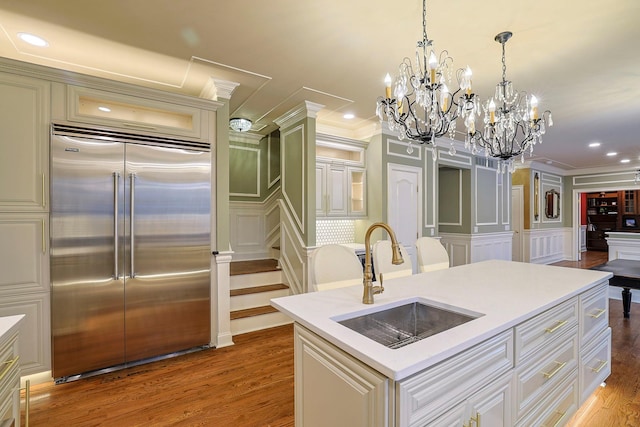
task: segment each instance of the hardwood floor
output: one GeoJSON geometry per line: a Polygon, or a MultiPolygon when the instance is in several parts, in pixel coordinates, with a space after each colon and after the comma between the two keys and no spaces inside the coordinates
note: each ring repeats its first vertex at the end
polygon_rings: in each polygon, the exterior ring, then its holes
{"type": "MultiPolygon", "coordinates": [[[[226,426],[232,427],[257,426],[294,426],[293,343],[293,330],[291,325],[235,336],[235,346],[213,349],[61,385],[43,384],[32,387],[30,421],[32,426],[226,426]]],[[[573,427],[640,426],[640,308],[640,304],[632,304],[630,319],[623,319],[621,300],[610,300],[610,322],[612,329],[612,373],[605,388],[598,389],[568,424],[573,427]]],[[[587,253],[581,263],[562,262],[557,264],[568,267],[586,268],[606,261],[606,252],[587,253]]]]}
{"type": "Polygon", "coordinates": [[[266,330],[235,336],[235,346],[218,349],[212,349],[60,385],[44,384],[33,386],[31,392],[30,426],[127,426],[294,426],[293,353],[293,326],[287,325],[266,330]]]}

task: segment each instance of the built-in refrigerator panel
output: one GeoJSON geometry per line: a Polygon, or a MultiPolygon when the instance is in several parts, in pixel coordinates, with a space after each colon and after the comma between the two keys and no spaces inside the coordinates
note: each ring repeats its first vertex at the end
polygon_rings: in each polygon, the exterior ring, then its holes
{"type": "Polygon", "coordinates": [[[107,143],[66,136],[54,136],[51,142],[51,246],[50,250],[52,289],[51,294],[53,350],[53,377],[61,377],[125,363],[124,339],[124,258],[122,249],[124,240],[124,144],[116,142],[107,143]]]}
{"type": "Polygon", "coordinates": [[[82,132],[53,132],[51,142],[51,253],[53,377],[63,382],[69,377],[208,345],[210,338],[210,216],[211,191],[210,155],[209,150],[163,146],[99,133],[95,136],[86,130],[82,132]]]}

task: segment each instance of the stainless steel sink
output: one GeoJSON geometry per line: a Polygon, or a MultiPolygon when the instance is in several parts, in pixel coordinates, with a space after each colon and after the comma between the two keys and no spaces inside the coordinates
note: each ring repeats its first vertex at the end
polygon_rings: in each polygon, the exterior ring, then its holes
{"type": "Polygon", "coordinates": [[[406,304],[343,320],[337,322],[371,339],[392,349],[396,349],[463,324],[481,316],[481,314],[470,315],[418,302],[413,302],[406,304]]]}

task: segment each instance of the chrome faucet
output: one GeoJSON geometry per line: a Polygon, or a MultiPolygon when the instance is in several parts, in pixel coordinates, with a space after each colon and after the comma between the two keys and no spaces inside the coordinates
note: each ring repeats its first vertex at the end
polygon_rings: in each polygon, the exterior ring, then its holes
{"type": "Polygon", "coordinates": [[[382,282],[382,274],[379,275],[380,286],[373,286],[372,281],[373,277],[371,256],[370,237],[374,229],[379,228],[383,228],[389,234],[392,244],[392,264],[397,265],[404,263],[400,250],[400,246],[397,241],[395,234],[388,224],[380,222],[371,225],[367,230],[365,236],[365,267],[363,275],[363,284],[364,290],[362,303],[367,304],[373,304],[374,300],[373,295],[382,293],[384,290],[382,282]]]}

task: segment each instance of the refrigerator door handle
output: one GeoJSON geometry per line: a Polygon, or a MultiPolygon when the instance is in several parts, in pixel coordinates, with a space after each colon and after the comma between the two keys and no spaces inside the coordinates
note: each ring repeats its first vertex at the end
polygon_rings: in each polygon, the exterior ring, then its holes
{"type": "Polygon", "coordinates": [[[134,226],[135,200],[135,184],[136,174],[131,172],[129,176],[130,180],[130,237],[130,278],[135,278],[135,255],[134,257],[135,249],[135,230],[134,226]]]}
{"type": "Polygon", "coordinates": [[[119,267],[118,263],[119,243],[118,215],[119,207],[118,200],[119,202],[119,182],[120,174],[117,172],[113,172],[114,196],[113,202],[114,208],[114,218],[113,216],[114,224],[113,228],[114,240],[114,279],[117,280],[119,279],[119,267]]]}

